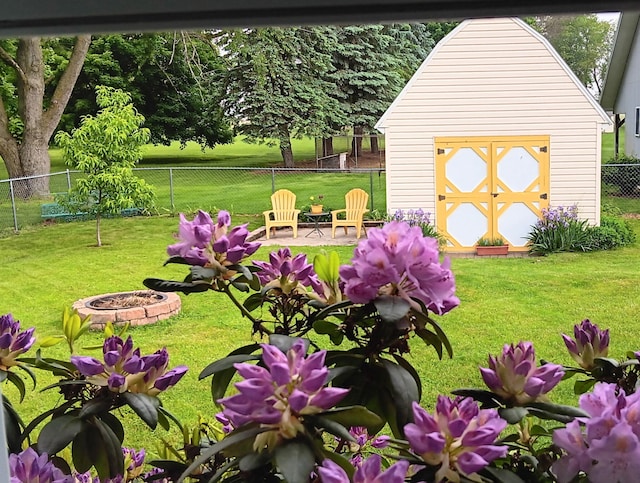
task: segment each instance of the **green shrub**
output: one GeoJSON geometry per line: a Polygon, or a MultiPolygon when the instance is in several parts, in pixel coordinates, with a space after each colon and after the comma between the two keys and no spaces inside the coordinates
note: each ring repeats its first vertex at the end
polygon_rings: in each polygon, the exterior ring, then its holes
{"type": "Polygon", "coordinates": [[[589,228],[589,243],[592,250],[607,250],[630,245],[634,243],[636,238],[635,233],[627,221],[619,217],[608,215],[602,215],[601,220],[601,225],[589,228]]]}

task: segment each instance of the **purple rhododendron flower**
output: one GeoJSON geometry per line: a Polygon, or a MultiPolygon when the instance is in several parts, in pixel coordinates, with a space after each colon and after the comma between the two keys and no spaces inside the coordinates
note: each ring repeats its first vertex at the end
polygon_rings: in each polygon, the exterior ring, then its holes
{"type": "Polygon", "coordinates": [[[73,483],[74,479],[70,475],[66,475],[59,469],[50,462],[46,453],[40,455],[32,448],[30,447],[18,454],[13,454],[9,455],[10,483],[73,483]]]}
{"type": "Polygon", "coordinates": [[[609,344],[609,330],[600,330],[596,324],[592,324],[589,319],[585,319],[581,323],[574,326],[574,339],[564,334],[561,335],[572,358],[583,368],[589,370],[594,368],[594,358],[599,357],[607,357],[609,344]]]}
{"type": "Polygon", "coordinates": [[[471,476],[495,459],[506,455],[507,447],[494,444],[501,431],[505,428],[507,423],[499,417],[497,410],[493,409],[480,410],[477,402],[470,398],[457,398],[453,400],[441,395],[438,399],[434,413],[430,414],[416,403],[413,404],[414,423],[410,423],[405,426],[405,435],[413,451],[428,464],[434,466],[441,465],[436,474],[436,483],[444,481],[459,481],[459,475],[471,476]]]}
{"type": "Polygon", "coordinates": [[[112,392],[121,393],[125,392],[142,393],[154,396],[176,384],[189,369],[185,366],[178,366],[170,370],[168,369],[169,357],[165,347],[150,356],[141,356],[139,348],[134,349],[132,338],[128,337],[125,341],[115,335],[106,339],[103,345],[104,363],[94,358],[86,356],[71,356],[71,361],[76,367],[91,383],[101,386],[106,386],[112,392]]]}
{"type": "Polygon", "coordinates": [[[181,212],[178,237],[180,241],[167,247],[167,251],[170,256],[180,256],[193,265],[212,267],[220,270],[220,276],[227,279],[236,273],[227,273],[227,267],[238,263],[255,252],[260,247],[259,243],[245,242],[249,234],[246,224],[229,229],[231,222],[230,214],[222,209],[218,214],[217,223],[214,223],[210,215],[200,209],[192,221],[188,221],[181,212]]]}
{"type": "MultiPolygon", "coordinates": [[[[364,461],[356,470],[353,479],[353,483],[403,483],[409,466],[409,462],[405,460],[399,461],[392,465],[384,471],[382,471],[380,455],[374,454],[364,461]]],[[[317,468],[322,483],[351,483],[345,471],[339,465],[328,459],[324,459],[322,465],[317,468]]]]}
{"type": "Polygon", "coordinates": [[[531,402],[546,400],[546,394],[560,382],[564,374],[561,366],[554,364],[545,364],[540,367],[536,366],[535,351],[531,342],[521,342],[516,345],[504,345],[502,354],[497,357],[489,356],[489,368],[480,368],[482,378],[490,390],[510,402],[521,405],[531,402]]]}
{"type": "Polygon", "coordinates": [[[235,384],[238,394],[219,400],[224,407],[223,414],[236,429],[254,421],[274,428],[274,432],[270,431],[257,436],[253,446],[258,450],[276,443],[279,438],[291,439],[305,430],[301,422],[304,416],[319,413],[332,407],[346,395],[347,389],[325,387],[329,373],[324,363],[326,351],[319,351],[305,357],[306,348],[303,341],[299,338],[285,355],[277,347],[262,343],[264,367],[246,363],[233,364],[244,381],[235,384]]]}
{"type": "Polygon", "coordinates": [[[565,427],[554,431],[553,442],[567,453],[552,465],[560,483],[569,483],[580,472],[585,472],[590,483],[628,482],[636,481],[640,472],[640,392],[627,396],[613,384],[597,383],[592,393],[584,394],[580,397],[579,405],[591,417],[574,420],[565,427]]]}
{"type": "Polygon", "coordinates": [[[262,270],[256,273],[262,286],[266,288],[278,288],[288,294],[295,291],[302,293],[307,293],[306,287],[311,287],[319,295],[323,295],[323,288],[321,283],[313,269],[313,265],[307,262],[307,256],[302,253],[293,257],[289,248],[282,248],[275,252],[271,252],[269,258],[269,262],[259,261],[253,261],[253,264],[262,270]]]}
{"type": "Polygon", "coordinates": [[[24,331],[20,332],[20,322],[14,319],[12,314],[0,315],[0,370],[8,370],[8,368],[20,364],[16,360],[20,355],[28,351],[35,341],[35,336],[33,335],[35,328],[30,328],[24,331]]]}
{"type": "Polygon", "coordinates": [[[379,436],[373,435],[369,435],[367,428],[358,426],[349,428],[349,432],[356,442],[348,442],[349,452],[353,454],[350,460],[351,464],[356,468],[360,467],[363,462],[363,453],[370,451],[371,448],[378,449],[385,449],[389,444],[390,440],[389,436],[383,435],[379,436]]]}
{"type": "Polygon", "coordinates": [[[405,222],[393,221],[385,224],[382,229],[372,228],[367,239],[360,241],[352,259],[352,264],[340,267],[340,274],[345,283],[344,293],[353,303],[368,303],[380,295],[389,295],[404,298],[417,310],[421,307],[412,298],[420,300],[431,310],[439,314],[443,314],[460,304],[455,294],[455,281],[447,258],[440,264],[439,259],[438,241],[433,238],[424,236],[418,226],[411,227],[405,222]]]}
{"type": "Polygon", "coordinates": [[[144,449],[136,450],[132,448],[123,447],[122,450],[124,458],[125,468],[125,481],[133,480],[142,474],[146,453],[144,449]]]}

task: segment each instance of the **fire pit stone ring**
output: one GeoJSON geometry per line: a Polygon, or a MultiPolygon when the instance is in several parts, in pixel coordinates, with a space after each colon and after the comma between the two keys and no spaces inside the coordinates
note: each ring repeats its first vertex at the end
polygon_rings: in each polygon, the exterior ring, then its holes
{"type": "Polygon", "coordinates": [[[124,325],[127,321],[133,326],[152,324],[160,320],[166,319],[179,313],[181,308],[181,298],[174,292],[165,293],[157,292],[150,290],[142,290],[127,292],[119,292],[88,297],[76,301],[73,305],[82,319],[91,314],[91,330],[102,330],[110,320],[115,326],[124,325]]]}

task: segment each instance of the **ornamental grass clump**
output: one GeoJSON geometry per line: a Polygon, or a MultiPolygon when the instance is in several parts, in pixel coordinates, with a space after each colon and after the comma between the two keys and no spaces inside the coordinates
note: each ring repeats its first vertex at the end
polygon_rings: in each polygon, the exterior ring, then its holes
{"type": "Polygon", "coordinates": [[[272,253],[267,261],[248,260],[259,244],[247,242],[246,227],[232,228],[229,213],[222,211],[215,222],[209,214],[200,211],[192,221],[180,217],[180,240],[169,247],[169,263],[189,266],[183,281],[148,278],[143,283],[151,289],[226,296],[236,305],[253,340],[203,368],[198,377],[208,382],[192,399],[205,398],[213,425],[201,415],[195,428],[180,421],[158,399],[185,376],[186,366],[171,367],[165,347],[145,356],[129,337],[107,325],[101,358],[85,353],[76,342],[87,329],[88,321],[65,312],[61,335],[43,339],[34,357],[26,356],[36,337],[32,329],[22,330],[10,315],[0,317],[0,379],[14,384],[22,397],[28,388],[12,368],[21,368],[35,380],[35,371],[48,371],[57,381],[44,389],[60,391],[59,401],[30,422],[22,422],[14,405],[5,397],[4,404],[12,483],[35,483],[31,475],[44,475],[40,481],[69,481],[85,483],[177,482],[402,483],[541,483],[633,481],[640,469],[640,408],[636,388],[640,379],[640,351],[628,353],[624,361],[610,358],[609,333],[586,319],[574,328],[574,337],[558,337],[558,347],[568,349],[577,367],[537,360],[533,342],[508,343],[479,370],[487,388],[462,388],[421,405],[423,361],[419,372],[409,355],[417,343],[433,348],[438,358],[454,355],[446,334],[447,314],[460,304],[450,261],[439,257],[437,242],[403,221],[393,221],[369,231],[368,238],[360,241],[350,263],[341,264],[337,253],[320,253],[312,262],[284,247],[272,253]],[[135,441],[135,433],[119,421],[122,410],[132,411],[151,429],[177,430],[182,440],[174,446],[165,435],[159,457],[142,463],[150,449],[122,447],[124,439],[135,441]],[[573,377],[575,394],[582,394],[579,408],[553,403],[554,387],[573,377]],[[55,342],[67,342],[69,360],[46,358],[42,352],[55,342]]]}

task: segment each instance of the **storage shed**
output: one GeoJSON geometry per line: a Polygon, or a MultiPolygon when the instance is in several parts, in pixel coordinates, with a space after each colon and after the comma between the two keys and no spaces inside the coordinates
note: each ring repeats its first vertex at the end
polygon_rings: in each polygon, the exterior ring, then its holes
{"type": "Polygon", "coordinates": [[[448,251],[472,251],[479,237],[504,238],[514,251],[526,251],[526,235],[545,207],[578,204],[580,217],[599,224],[600,197],[601,132],[612,127],[611,120],[545,38],[517,18],[465,20],[436,46],[375,126],[385,133],[387,200],[388,212],[420,208],[433,214],[439,231],[448,238],[448,251]]]}

